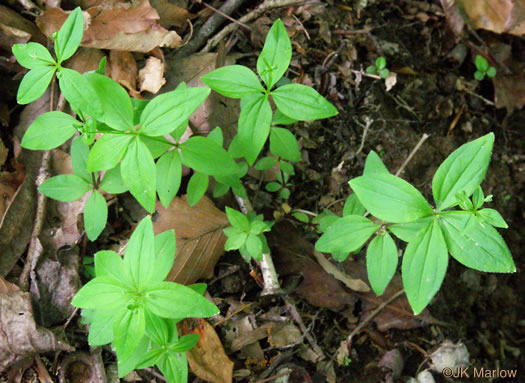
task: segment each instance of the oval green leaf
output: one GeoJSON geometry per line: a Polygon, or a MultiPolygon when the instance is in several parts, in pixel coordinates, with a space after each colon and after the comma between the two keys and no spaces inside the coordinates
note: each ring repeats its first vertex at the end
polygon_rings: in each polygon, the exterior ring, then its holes
{"type": "Polygon", "coordinates": [[[328,118],[338,114],[337,109],[323,97],[313,88],[300,84],[290,84],[282,86],[271,92],[272,97],[278,109],[284,114],[298,121],[307,121],[328,118]]]}
{"type": "Polygon", "coordinates": [[[61,145],[74,135],[77,130],[74,126],[81,124],[74,117],[62,112],[54,111],[52,112],[45,113],[37,117],[27,130],[21,142],[21,146],[27,149],[36,150],[47,150],[55,148],[61,145]]]}

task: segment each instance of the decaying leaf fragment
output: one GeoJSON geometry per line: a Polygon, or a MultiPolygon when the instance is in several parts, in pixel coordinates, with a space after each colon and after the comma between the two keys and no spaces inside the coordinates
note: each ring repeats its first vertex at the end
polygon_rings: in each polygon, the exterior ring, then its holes
{"type": "Polygon", "coordinates": [[[186,319],[181,324],[181,330],[183,335],[187,335],[195,332],[201,336],[196,346],[186,353],[189,365],[193,373],[205,381],[215,383],[232,383],[233,363],[225,353],[221,342],[213,327],[206,321],[202,319],[186,319]]]}
{"type": "Polygon", "coordinates": [[[156,208],[159,216],[154,223],[154,232],[158,234],[164,231],[174,229],[176,234],[176,255],[174,264],[166,280],[184,284],[190,284],[202,278],[207,279],[212,277],[215,264],[224,253],[224,244],[226,240],[223,229],[229,225],[226,215],[215,207],[211,200],[205,196],[193,207],[189,206],[185,195],[182,199],[177,196],[166,210],[158,201],[156,208]]]}
{"type": "Polygon", "coordinates": [[[22,291],[15,285],[6,281],[0,276],[0,373],[1,373],[18,361],[35,354],[43,353],[58,350],[73,351],[72,347],[57,340],[52,332],[44,328],[37,327],[33,317],[30,294],[22,291]]]}
{"type": "MultiPolygon", "coordinates": [[[[94,6],[84,11],[85,30],[81,46],[90,48],[113,49],[137,52],[148,52],[157,47],[177,48],[181,43],[181,37],[174,31],[168,31],[158,24],[159,16],[156,10],[152,8],[148,0],[142,0],[135,4],[121,3],[94,6]]],[[[50,8],[37,18],[37,25],[45,35],[50,36],[60,28],[69,14],[58,8],[50,8]]]]}

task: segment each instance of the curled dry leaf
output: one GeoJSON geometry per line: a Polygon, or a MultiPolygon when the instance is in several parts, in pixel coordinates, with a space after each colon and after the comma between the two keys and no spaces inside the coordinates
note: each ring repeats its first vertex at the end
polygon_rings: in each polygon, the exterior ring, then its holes
{"type": "Polygon", "coordinates": [[[0,374],[15,363],[31,355],[58,350],[73,351],[73,348],[63,342],[58,342],[52,332],[44,328],[38,327],[34,321],[30,294],[26,292],[22,292],[19,288],[0,277],[0,374]]]}
{"type": "Polygon", "coordinates": [[[185,319],[181,324],[180,329],[183,335],[195,333],[200,334],[200,339],[196,346],[186,353],[187,358],[192,372],[200,378],[208,382],[217,383],[232,383],[233,363],[225,353],[221,342],[213,327],[206,321],[202,319],[185,319]]]}
{"type": "MultiPolygon", "coordinates": [[[[113,4],[113,8],[106,5],[97,5],[84,11],[85,30],[81,46],[92,48],[121,50],[139,52],[148,52],[157,47],[175,48],[181,44],[181,37],[174,31],[168,31],[158,24],[159,16],[155,9],[151,7],[148,0],[142,0],[133,5],[122,3],[113,4]]],[[[60,28],[69,14],[58,8],[50,8],[37,18],[37,25],[45,35],[50,36],[60,28]]]]}
{"type": "Polygon", "coordinates": [[[207,279],[213,276],[214,267],[218,260],[224,253],[224,245],[227,240],[222,230],[229,225],[226,215],[215,207],[212,201],[205,196],[193,207],[189,206],[185,195],[182,199],[177,196],[166,210],[159,202],[156,206],[158,217],[154,223],[154,230],[156,234],[169,230],[174,229],[176,234],[176,257],[172,268],[166,280],[184,284],[190,284],[202,278],[207,279]]]}
{"type": "Polygon", "coordinates": [[[132,53],[126,51],[112,50],[111,49],[109,59],[109,64],[107,68],[109,72],[108,75],[114,80],[118,82],[123,86],[128,89],[131,95],[136,98],[141,94],[136,90],[137,68],[137,63],[132,53]]]}
{"type": "Polygon", "coordinates": [[[30,39],[40,43],[45,44],[46,38],[32,22],[24,18],[18,13],[3,5],[0,5],[0,48],[11,51],[11,45],[7,45],[11,43],[25,43],[30,39]]]}
{"type": "Polygon", "coordinates": [[[76,53],[72,58],[68,60],[66,66],[71,69],[75,70],[81,73],[97,70],[99,67],[100,61],[106,56],[102,51],[98,49],[88,48],[79,48],[76,53]]]}
{"type": "Polygon", "coordinates": [[[189,12],[185,9],[174,4],[172,4],[167,0],[151,0],[151,4],[157,11],[160,16],[160,20],[159,22],[164,28],[168,29],[171,27],[182,27],[186,24],[188,20],[192,19],[196,16],[189,12]]]}
{"type": "Polygon", "coordinates": [[[158,93],[160,89],[166,82],[164,75],[165,65],[160,59],[153,57],[149,57],[144,68],[139,71],[138,80],[140,91],[146,91],[154,94],[158,93]]]}
{"type": "Polygon", "coordinates": [[[498,33],[507,33],[519,36],[525,35],[525,8],[522,1],[510,0],[441,0],[447,19],[452,28],[457,33],[461,33],[465,22],[475,29],[483,29],[498,33]]]}

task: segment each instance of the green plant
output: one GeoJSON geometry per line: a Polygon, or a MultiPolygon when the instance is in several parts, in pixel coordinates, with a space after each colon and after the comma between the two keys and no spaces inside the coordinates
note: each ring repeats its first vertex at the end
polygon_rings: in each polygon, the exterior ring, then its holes
{"type": "Polygon", "coordinates": [[[477,55],[475,58],[475,65],[477,70],[476,70],[474,74],[474,78],[479,81],[482,81],[485,77],[486,76],[490,78],[494,78],[496,75],[496,68],[492,66],[489,66],[488,61],[483,56],[477,55]]]}
{"type": "Polygon", "coordinates": [[[382,78],[385,79],[389,76],[390,72],[387,68],[387,62],[385,57],[381,56],[376,59],[375,64],[376,65],[371,65],[366,68],[366,73],[374,75],[378,75],[382,78]]]}
{"type": "Polygon", "coordinates": [[[367,158],[363,175],[348,182],[354,192],[348,199],[342,217],[331,218],[323,234],[316,243],[316,250],[332,253],[334,258],[341,261],[347,258],[349,253],[356,251],[369,241],[366,255],[368,278],[375,293],[382,294],[396,271],[398,260],[398,249],[390,233],[407,243],[401,267],[403,283],[409,302],[415,314],[419,314],[429,303],[440,287],[445,276],[448,262],[448,254],[467,267],[486,272],[515,272],[515,266],[508,247],[495,228],[507,228],[506,222],[495,209],[482,208],[483,204],[491,200],[491,196],[485,197],[480,186],[489,165],[494,139],[492,133],[459,147],[441,164],[434,176],[432,187],[435,209],[428,203],[418,190],[402,179],[390,174],[376,153],[371,151],[367,158]],[[374,220],[364,217],[365,208],[374,216],[374,220]],[[458,204],[461,210],[449,210],[458,204]]]}
{"type": "Polygon", "coordinates": [[[96,277],[81,288],[72,300],[72,305],[82,308],[83,323],[90,324],[89,339],[90,345],[101,345],[112,343],[118,358],[119,377],[123,377],[133,370],[157,365],[169,382],[185,382],[187,378],[187,364],[184,352],[192,348],[200,338],[196,333],[178,338],[176,323],[186,317],[205,317],[216,315],[219,311],[215,306],[202,296],[206,286],[201,283],[187,287],[171,282],[163,282],[171,268],[175,255],[175,235],[172,230],[154,236],[151,218],[146,216],[141,222],[131,236],[123,259],[114,251],[100,251],[95,254],[95,271],[96,277]]]}

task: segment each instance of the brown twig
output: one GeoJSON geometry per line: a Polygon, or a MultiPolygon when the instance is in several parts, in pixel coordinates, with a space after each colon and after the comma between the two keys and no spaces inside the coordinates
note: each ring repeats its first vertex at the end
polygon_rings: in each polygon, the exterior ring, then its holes
{"type": "Polygon", "coordinates": [[[422,145],[428,138],[431,135],[424,133],[423,135],[417,144],[395,174],[397,176],[399,176],[404,169],[411,160],[422,145]]]}
{"type": "Polygon", "coordinates": [[[308,330],[304,324],[300,315],[294,303],[291,298],[287,297],[283,300],[285,301],[285,305],[288,311],[292,316],[292,317],[299,327],[304,337],[307,339],[311,346],[313,351],[319,356],[318,360],[324,360],[325,356],[322,350],[317,344],[315,340],[308,330]]]}
{"type": "Polygon", "coordinates": [[[219,9],[220,13],[214,13],[200,28],[191,41],[175,53],[175,57],[180,58],[185,57],[197,51],[208,39],[224,21],[225,19],[224,15],[228,15],[232,13],[242,4],[244,0],[226,0],[219,9]]]}
{"type": "Polygon", "coordinates": [[[220,10],[210,5],[203,2],[203,3],[201,4],[210,9],[227,19],[234,23],[235,23],[248,30],[251,30],[251,28],[245,24],[231,17],[220,10]]]}
{"type": "MultiPolygon", "coordinates": [[[[265,0],[259,7],[239,19],[239,22],[246,23],[258,17],[265,12],[271,9],[296,5],[303,3],[305,1],[299,0],[265,0]]],[[[236,27],[235,24],[230,24],[216,34],[213,38],[209,39],[205,47],[200,52],[208,52],[216,46],[225,38],[227,34],[231,33],[234,29],[236,27]]]]}

